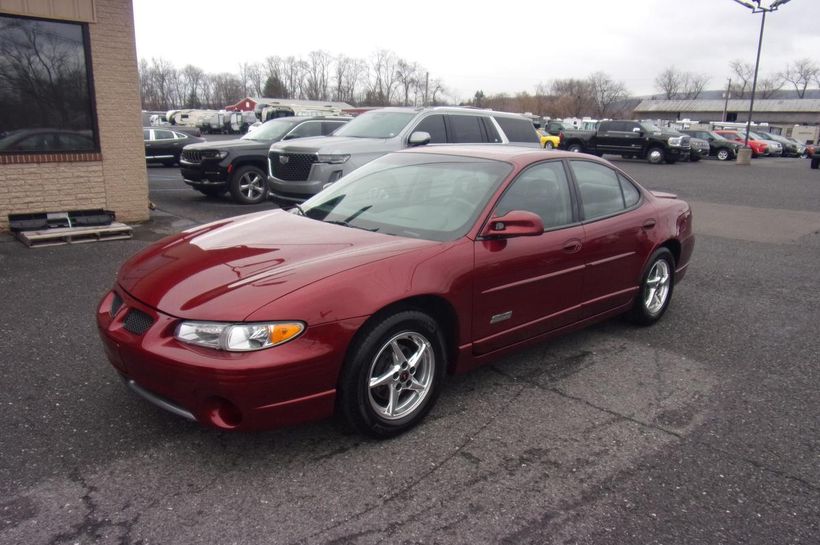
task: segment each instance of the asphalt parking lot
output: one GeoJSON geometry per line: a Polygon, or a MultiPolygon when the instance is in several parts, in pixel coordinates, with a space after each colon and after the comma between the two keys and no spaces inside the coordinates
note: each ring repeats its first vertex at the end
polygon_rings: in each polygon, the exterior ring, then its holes
{"type": "Polygon", "coordinates": [[[263,433],[228,433],[205,429],[152,407],[125,389],[105,359],[94,321],[95,308],[125,258],[164,234],[214,219],[276,206],[272,203],[247,207],[203,196],[183,185],[176,168],[149,167],[153,220],[136,228],[133,240],[29,250],[9,237],[0,237],[0,374],[0,404],[6,419],[0,439],[0,544],[145,543],[310,543],[813,544],[820,534],[820,179],[804,159],[759,159],[748,168],[715,161],[656,166],[637,161],[614,161],[647,187],[675,192],[693,204],[698,239],[691,267],[662,322],[645,330],[615,319],[450,380],[435,408],[421,426],[396,439],[378,442],[353,435],[333,421],[263,433]]]}

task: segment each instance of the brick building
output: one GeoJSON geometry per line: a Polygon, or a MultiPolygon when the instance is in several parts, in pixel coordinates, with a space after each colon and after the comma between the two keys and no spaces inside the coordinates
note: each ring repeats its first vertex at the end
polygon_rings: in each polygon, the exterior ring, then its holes
{"type": "Polygon", "coordinates": [[[148,187],[141,126],[139,86],[132,5],[130,0],[0,0],[0,231],[8,228],[8,214],[16,213],[105,208],[115,212],[119,221],[136,222],[148,219],[148,187]]]}

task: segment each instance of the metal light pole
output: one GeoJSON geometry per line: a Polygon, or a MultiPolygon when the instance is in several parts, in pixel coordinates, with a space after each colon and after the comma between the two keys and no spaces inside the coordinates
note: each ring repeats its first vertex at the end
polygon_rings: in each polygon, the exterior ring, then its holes
{"type": "MultiPolygon", "coordinates": [[[[752,91],[751,92],[750,105],[747,123],[744,145],[744,149],[748,149],[749,134],[751,126],[759,65],[766,14],[775,11],[781,6],[789,2],[791,0],[776,0],[767,7],[761,5],[761,0],[733,0],[737,3],[752,10],[752,13],[762,13],[761,25],[760,29],[756,60],[754,71],[752,91]]],[[[740,162],[740,156],[737,161],[740,162]]]]}

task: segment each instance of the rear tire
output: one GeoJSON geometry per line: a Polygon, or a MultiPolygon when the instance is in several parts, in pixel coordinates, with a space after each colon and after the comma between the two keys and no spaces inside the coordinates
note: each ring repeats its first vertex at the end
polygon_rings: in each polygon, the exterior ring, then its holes
{"type": "Polygon", "coordinates": [[[268,194],[266,175],[262,170],[254,166],[249,165],[238,168],[234,173],[229,184],[229,190],[234,201],[241,204],[257,204],[265,201],[268,194]]]}
{"type": "Polygon", "coordinates": [[[574,153],[583,153],[583,148],[580,144],[574,143],[567,147],[567,151],[574,153]]]}
{"type": "Polygon", "coordinates": [[[728,149],[724,148],[718,150],[716,154],[716,158],[721,161],[725,161],[731,159],[732,154],[731,153],[728,149]]]}
{"type": "Polygon", "coordinates": [[[379,438],[389,438],[409,430],[421,421],[434,404],[439,394],[447,367],[445,344],[437,323],[431,316],[416,310],[403,310],[369,324],[359,333],[351,346],[341,376],[338,391],[338,407],[347,422],[360,433],[379,438]]]}
{"type": "Polygon", "coordinates": [[[635,324],[643,326],[651,325],[658,321],[666,311],[670,303],[674,286],[675,260],[669,249],[662,247],[655,251],[650,258],[647,266],[641,278],[640,287],[633,306],[628,315],[629,319],[635,324]]]}
{"type": "Polygon", "coordinates": [[[811,159],[810,168],[815,170],[819,168],[820,168],[820,157],[814,157],[811,159]]]}
{"type": "Polygon", "coordinates": [[[545,149],[549,150],[553,150],[554,148],[554,146],[552,142],[550,141],[546,141],[544,148],[545,149]]]}

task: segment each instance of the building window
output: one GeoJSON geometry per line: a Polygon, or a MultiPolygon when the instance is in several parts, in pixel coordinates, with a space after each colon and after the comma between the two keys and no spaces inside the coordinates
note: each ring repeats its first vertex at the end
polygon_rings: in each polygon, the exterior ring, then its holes
{"type": "Polygon", "coordinates": [[[98,137],[91,82],[88,30],[86,24],[82,24],[0,15],[0,154],[62,153],[92,152],[99,151],[98,137]]]}

